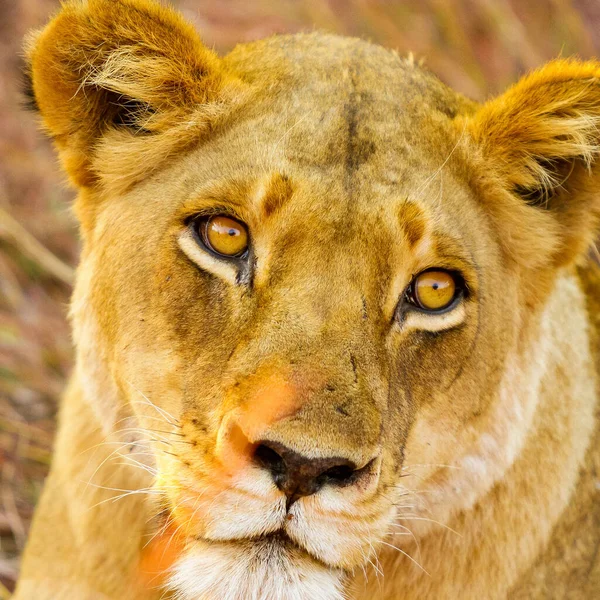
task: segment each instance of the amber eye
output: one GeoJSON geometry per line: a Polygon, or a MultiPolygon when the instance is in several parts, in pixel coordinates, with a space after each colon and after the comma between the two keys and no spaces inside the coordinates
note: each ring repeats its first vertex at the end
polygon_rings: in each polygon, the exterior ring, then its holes
{"type": "Polygon", "coordinates": [[[450,306],[456,298],[458,291],[458,283],[456,277],[452,273],[442,270],[428,270],[416,276],[410,287],[410,300],[420,308],[424,310],[435,312],[440,311],[450,306]]]}
{"type": "Polygon", "coordinates": [[[217,215],[199,220],[197,224],[197,230],[203,242],[210,250],[219,255],[227,257],[240,257],[244,255],[248,248],[248,230],[244,224],[230,217],[222,215],[217,215]]]}

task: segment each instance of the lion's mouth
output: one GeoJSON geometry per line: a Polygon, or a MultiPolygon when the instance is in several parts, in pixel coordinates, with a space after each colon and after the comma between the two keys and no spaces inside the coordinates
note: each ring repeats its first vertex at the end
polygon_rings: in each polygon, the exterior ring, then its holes
{"type": "Polygon", "coordinates": [[[174,565],[169,585],[184,600],[236,598],[287,599],[321,598],[325,600],[342,600],[346,572],[328,565],[297,544],[282,530],[261,537],[221,541],[212,541],[200,539],[190,546],[184,556],[174,565]]]}
{"type": "Polygon", "coordinates": [[[200,541],[211,544],[227,544],[233,546],[245,547],[255,545],[259,547],[271,550],[279,549],[296,554],[300,554],[320,565],[327,568],[332,568],[344,570],[337,565],[329,563],[292,539],[283,529],[273,532],[253,537],[240,538],[223,541],[215,541],[204,539],[200,541]]]}
{"type": "MultiPolygon", "coordinates": [[[[198,493],[193,489],[178,485],[176,494],[169,494],[169,488],[165,488],[163,522],[171,523],[170,532],[176,531],[180,539],[181,559],[185,562],[187,556],[202,555],[209,552],[227,556],[239,554],[252,557],[250,561],[254,567],[262,560],[279,560],[285,562],[289,556],[315,568],[347,573],[364,564],[374,549],[369,540],[377,539],[384,534],[396,508],[384,497],[376,496],[371,504],[360,510],[346,500],[342,491],[332,488],[287,507],[285,498],[281,495],[267,493],[260,495],[254,490],[240,489],[239,482],[237,487],[231,486],[212,489],[208,486],[198,493]]],[[[170,540],[169,529],[165,528],[170,540]]]]}

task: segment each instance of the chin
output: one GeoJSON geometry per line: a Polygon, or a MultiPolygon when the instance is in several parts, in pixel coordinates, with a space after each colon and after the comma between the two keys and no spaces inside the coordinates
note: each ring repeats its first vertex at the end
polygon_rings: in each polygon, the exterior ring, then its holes
{"type": "Polygon", "coordinates": [[[295,545],[285,535],[276,535],[258,539],[223,543],[195,541],[186,554],[174,567],[169,584],[177,600],[344,600],[346,596],[343,591],[345,573],[341,570],[330,567],[320,562],[295,545]]]}

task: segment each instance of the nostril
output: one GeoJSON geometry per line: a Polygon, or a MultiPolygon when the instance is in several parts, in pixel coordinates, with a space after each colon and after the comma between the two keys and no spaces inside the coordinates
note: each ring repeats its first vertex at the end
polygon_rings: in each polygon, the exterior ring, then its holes
{"type": "Polygon", "coordinates": [[[352,466],[348,465],[340,465],[329,468],[321,475],[330,480],[333,480],[340,483],[344,483],[349,481],[356,471],[352,466]]]}
{"type": "Polygon", "coordinates": [[[285,462],[281,455],[275,451],[275,450],[264,444],[259,444],[255,450],[254,457],[255,462],[272,472],[274,474],[283,474],[286,470],[285,462]]]}

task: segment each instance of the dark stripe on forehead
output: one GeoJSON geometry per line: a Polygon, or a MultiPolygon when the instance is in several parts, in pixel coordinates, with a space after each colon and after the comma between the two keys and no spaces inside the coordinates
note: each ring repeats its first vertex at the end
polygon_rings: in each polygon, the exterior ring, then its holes
{"type": "Polygon", "coordinates": [[[351,201],[354,190],[354,183],[353,178],[356,171],[363,163],[367,162],[376,149],[374,142],[366,137],[360,129],[361,122],[366,119],[361,113],[368,109],[366,101],[367,95],[358,89],[359,82],[358,61],[349,64],[348,71],[351,86],[346,103],[344,105],[344,117],[347,129],[346,137],[344,167],[344,187],[351,201]]]}

